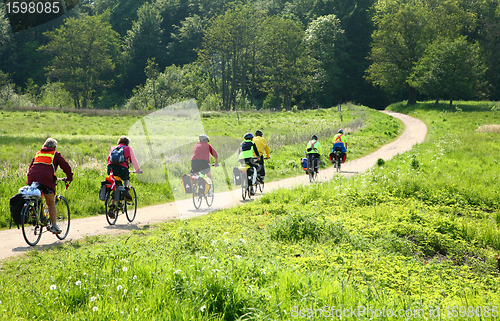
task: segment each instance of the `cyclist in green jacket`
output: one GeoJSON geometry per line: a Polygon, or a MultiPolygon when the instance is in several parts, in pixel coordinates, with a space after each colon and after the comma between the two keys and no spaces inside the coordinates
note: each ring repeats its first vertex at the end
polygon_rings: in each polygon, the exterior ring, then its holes
{"type": "Polygon", "coordinates": [[[311,139],[308,143],[306,151],[307,153],[308,164],[311,164],[307,167],[314,168],[315,173],[318,173],[319,169],[319,161],[322,151],[320,142],[318,141],[318,137],[317,135],[313,135],[311,139]]]}

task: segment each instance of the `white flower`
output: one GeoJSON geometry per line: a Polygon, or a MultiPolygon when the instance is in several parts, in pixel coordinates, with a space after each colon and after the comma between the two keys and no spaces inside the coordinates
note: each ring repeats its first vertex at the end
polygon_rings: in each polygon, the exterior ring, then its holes
{"type": "Polygon", "coordinates": [[[174,274],[178,274],[182,271],[180,270],[176,270],[175,269],[174,274]]]}
{"type": "Polygon", "coordinates": [[[124,288],[123,287],[122,285],[118,285],[117,287],[117,291],[119,291],[124,288]]]}
{"type": "Polygon", "coordinates": [[[58,287],[54,284],[50,286],[50,290],[56,290],[57,288],[58,287]]]}
{"type": "Polygon", "coordinates": [[[98,307],[94,306],[92,309],[93,311],[94,312],[98,311],[98,307]]]}
{"type": "Polygon", "coordinates": [[[133,280],[136,280],[137,278],[137,276],[135,274],[133,277],[133,280]]]}
{"type": "Polygon", "coordinates": [[[206,306],[207,305],[204,305],[200,308],[201,312],[205,312],[206,306]]]}
{"type": "Polygon", "coordinates": [[[124,267],[122,268],[123,272],[129,271],[128,270],[128,268],[126,267],[124,267]]]}
{"type": "Polygon", "coordinates": [[[75,285],[79,286],[83,283],[79,280],[75,282],[75,285]]]}
{"type": "Polygon", "coordinates": [[[127,293],[127,289],[124,289],[123,292],[124,294],[127,293]]]}
{"type": "Polygon", "coordinates": [[[97,298],[97,297],[92,296],[90,299],[90,302],[92,302],[98,299],[97,298]]]}

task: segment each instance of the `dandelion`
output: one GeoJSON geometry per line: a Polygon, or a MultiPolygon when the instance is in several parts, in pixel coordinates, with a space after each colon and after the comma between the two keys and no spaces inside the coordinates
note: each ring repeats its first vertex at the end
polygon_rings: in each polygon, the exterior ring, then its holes
{"type": "Polygon", "coordinates": [[[137,276],[135,274],[133,277],[133,280],[137,280],[137,276]]]}
{"type": "Polygon", "coordinates": [[[90,302],[92,302],[98,299],[97,298],[97,297],[92,296],[90,299],[90,302]]]}
{"type": "Polygon", "coordinates": [[[77,286],[79,286],[83,283],[79,280],[75,282],[76,287],[77,286]]]}
{"type": "Polygon", "coordinates": [[[117,291],[119,291],[123,289],[123,286],[122,285],[118,285],[117,287],[117,291]]]}
{"type": "Polygon", "coordinates": [[[96,306],[95,306],[92,308],[93,312],[97,312],[98,311],[98,307],[96,306]]]}
{"type": "Polygon", "coordinates": [[[176,270],[175,269],[174,274],[178,274],[183,271],[180,270],[176,270]]]}
{"type": "Polygon", "coordinates": [[[200,308],[201,312],[205,312],[206,306],[207,305],[204,305],[200,308]]]}
{"type": "Polygon", "coordinates": [[[128,268],[126,267],[124,267],[122,268],[123,272],[127,272],[128,270],[128,268]]]}
{"type": "Polygon", "coordinates": [[[54,284],[50,286],[50,290],[56,290],[57,288],[58,287],[54,284]]]}

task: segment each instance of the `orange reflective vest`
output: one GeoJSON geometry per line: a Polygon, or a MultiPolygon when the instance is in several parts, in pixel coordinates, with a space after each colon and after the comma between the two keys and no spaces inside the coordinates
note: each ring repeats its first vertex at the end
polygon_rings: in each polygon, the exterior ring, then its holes
{"type": "Polygon", "coordinates": [[[337,143],[344,143],[342,140],[342,136],[344,135],[336,135],[335,137],[334,144],[337,143]]]}
{"type": "Polygon", "coordinates": [[[35,156],[33,164],[39,164],[39,163],[43,164],[52,165],[53,163],[54,158],[55,154],[55,151],[48,151],[46,152],[38,151],[35,156]]]}

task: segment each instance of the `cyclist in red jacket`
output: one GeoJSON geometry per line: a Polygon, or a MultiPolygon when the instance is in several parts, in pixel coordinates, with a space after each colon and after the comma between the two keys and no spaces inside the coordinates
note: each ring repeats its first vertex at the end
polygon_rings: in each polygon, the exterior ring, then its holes
{"type": "Polygon", "coordinates": [[[55,234],[62,233],[61,229],[57,225],[57,211],[55,203],[55,195],[57,178],[56,172],[59,165],[66,175],[66,181],[69,182],[73,180],[73,173],[71,167],[61,154],[56,151],[58,142],[52,138],[48,138],[45,142],[41,150],[37,152],[30,164],[27,177],[27,184],[30,185],[34,182],[41,184],[38,187],[42,192],[48,208],[51,221],[50,231],[55,234]]]}

